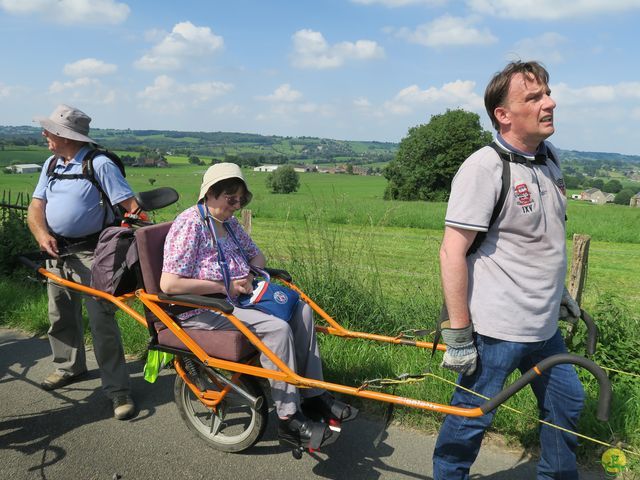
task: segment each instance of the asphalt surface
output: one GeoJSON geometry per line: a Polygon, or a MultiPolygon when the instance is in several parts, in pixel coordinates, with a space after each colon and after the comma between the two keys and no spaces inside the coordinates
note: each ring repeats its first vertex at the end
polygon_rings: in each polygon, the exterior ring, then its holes
{"type": "MultiPolygon", "coordinates": [[[[221,453],[209,447],[185,426],[173,401],[173,371],[165,371],[153,385],[142,378],[142,362],[129,362],[134,397],[138,406],[137,416],[128,422],[112,419],[111,405],[101,391],[97,366],[92,353],[88,354],[89,376],[84,380],[53,392],[44,392],[38,384],[51,370],[49,345],[46,339],[30,337],[17,331],[0,329],[0,480],[64,479],[139,480],[169,478],[183,479],[288,480],[317,477],[331,479],[431,479],[431,457],[435,440],[433,435],[391,426],[379,446],[374,448],[374,440],[381,428],[381,421],[374,418],[359,418],[346,425],[340,438],[321,452],[297,460],[277,442],[273,412],[265,436],[256,446],[241,454],[221,453]]],[[[535,479],[535,462],[516,452],[508,451],[493,445],[485,445],[472,471],[471,479],[512,480],[535,479]]],[[[580,477],[587,480],[606,478],[598,472],[587,472],[580,477]]]]}

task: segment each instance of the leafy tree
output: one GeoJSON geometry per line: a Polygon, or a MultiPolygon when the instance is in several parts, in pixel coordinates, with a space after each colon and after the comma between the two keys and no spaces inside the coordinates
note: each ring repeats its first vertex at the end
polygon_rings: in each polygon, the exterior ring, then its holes
{"type": "Polygon", "coordinates": [[[473,152],[479,148],[490,143],[492,138],[491,133],[482,129],[478,115],[461,109],[447,110],[446,113],[432,116],[429,123],[410,128],[407,136],[401,141],[397,155],[384,170],[384,175],[388,182],[385,194],[385,199],[440,201],[445,200],[449,193],[452,179],[462,162],[473,152]]]}
{"type": "Polygon", "coordinates": [[[569,189],[575,189],[579,188],[581,184],[580,183],[577,176],[573,175],[564,175],[564,179],[566,188],[569,189]]]}
{"type": "Polygon", "coordinates": [[[631,197],[635,194],[633,190],[627,189],[623,189],[615,195],[614,202],[615,204],[624,205],[629,205],[631,197]]]}
{"type": "Polygon", "coordinates": [[[288,165],[278,167],[274,172],[273,172],[268,175],[266,181],[266,186],[270,189],[272,193],[283,193],[287,194],[298,190],[300,185],[299,180],[299,176],[292,166],[288,165]]]}
{"type": "Polygon", "coordinates": [[[605,183],[604,187],[603,187],[605,192],[612,193],[616,193],[620,192],[623,188],[621,182],[615,179],[613,179],[605,183]]]}
{"type": "Polygon", "coordinates": [[[598,178],[594,179],[590,182],[592,187],[601,190],[605,189],[604,188],[604,180],[600,179],[601,178],[598,178]]]}
{"type": "Polygon", "coordinates": [[[188,162],[191,164],[196,165],[204,165],[204,163],[198,156],[194,155],[190,155],[188,158],[188,162]]]}
{"type": "Polygon", "coordinates": [[[126,154],[121,156],[121,159],[124,165],[131,165],[135,162],[136,158],[130,155],[126,154]]]}

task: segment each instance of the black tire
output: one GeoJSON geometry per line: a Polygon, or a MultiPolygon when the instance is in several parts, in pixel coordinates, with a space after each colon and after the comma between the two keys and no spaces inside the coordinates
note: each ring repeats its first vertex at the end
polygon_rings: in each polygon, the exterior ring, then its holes
{"type": "MultiPolygon", "coordinates": [[[[181,416],[189,428],[207,443],[211,447],[217,450],[227,452],[241,452],[255,445],[261,438],[267,425],[268,411],[267,402],[262,388],[255,378],[245,375],[241,376],[237,382],[238,386],[257,398],[263,397],[260,407],[256,409],[251,406],[249,401],[231,389],[224,400],[218,407],[218,417],[210,409],[201,403],[178,374],[174,386],[175,401],[181,416]],[[212,421],[214,429],[218,428],[216,434],[212,432],[212,421]]],[[[210,379],[199,366],[199,376],[202,383],[208,390],[220,390],[219,386],[210,379]]]]}

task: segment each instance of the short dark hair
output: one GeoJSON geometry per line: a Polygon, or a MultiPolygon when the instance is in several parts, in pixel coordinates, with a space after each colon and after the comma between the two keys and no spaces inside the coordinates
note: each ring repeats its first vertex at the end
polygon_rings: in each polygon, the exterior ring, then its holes
{"type": "Polygon", "coordinates": [[[533,77],[539,84],[547,86],[549,82],[549,75],[547,71],[541,63],[534,61],[525,62],[519,61],[509,62],[502,71],[496,73],[486,87],[484,98],[485,107],[490,118],[494,128],[499,132],[499,124],[496,119],[494,112],[497,107],[503,106],[508,94],[510,83],[513,76],[520,73],[528,77],[533,77]]]}
{"type": "MultiPolygon", "coordinates": [[[[216,199],[220,197],[220,195],[225,194],[232,195],[237,193],[241,188],[246,194],[247,190],[245,182],[241,179],[236,177],[232,177],[217,182],[208,189],[207,195],[211,195],[216,199]]],[[[244,206],[244,201],[240,206],[244,206]]]]}

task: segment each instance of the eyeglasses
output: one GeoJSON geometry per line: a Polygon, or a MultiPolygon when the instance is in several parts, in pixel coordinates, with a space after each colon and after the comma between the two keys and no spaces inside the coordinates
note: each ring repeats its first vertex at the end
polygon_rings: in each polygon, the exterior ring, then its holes
{"type": "Polygon", "coordinates": [[[225,198],[229,206],[234,206],[238,204],[242,207],[242,206],[246,205],[248,200],[246,196],[241,196],[239,197],[231,195],[224,195],[225,198]]]}

